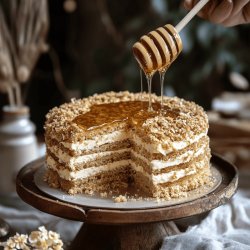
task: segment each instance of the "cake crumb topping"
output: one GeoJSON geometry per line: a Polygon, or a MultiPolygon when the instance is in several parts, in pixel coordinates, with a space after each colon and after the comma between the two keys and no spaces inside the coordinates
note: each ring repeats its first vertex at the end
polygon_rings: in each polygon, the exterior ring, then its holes
{"type": "MultiPolygon", "coordinates": [[[[206,134],[208,127],[208,120],[207,116],[202,108],[196,104],[176,97],[164,97],[163,101],[165,108],[170,111],[161,115],[146,119],[142,125],[141,130],[148,132],[149,135],[148,140],[155,142],[168,140],[171,141],[181,141],[193,138],[198,134],[205,132],[206,134]],[[174,112],[179,115],[173,116],[174,112]]],[[[58,107],[53,108],[46,116],[45,131],[45,141],[47,137],[56,139],[62,142],[82,142],[90,136],[89,132],[84,130],[73,121],[77,116],[82,115],[90,111],[93,105],[123,102],[131,101],[148,100],[148,94],[144,93],[132,93],[126,92],[109,92],[101,94],[97,94],[90,97],[77,100],[75,99],[58,107]]],[[[160,103],[160,97],[152,94],[152,103],[160,103]]]]}

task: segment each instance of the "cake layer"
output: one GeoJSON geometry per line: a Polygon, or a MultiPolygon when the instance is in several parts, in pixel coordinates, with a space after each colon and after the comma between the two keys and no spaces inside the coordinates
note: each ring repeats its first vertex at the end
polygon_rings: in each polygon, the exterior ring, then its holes
{"type": "Polygon", "coordinates": [[[79,180],[87,178],[91,176],[94,176],[100,173],[110,171],[121,168],[123,166],[128,166],[129,168],[129,161],[131,160],[124,159],[126,160],[121,160],[107,163],[107,164],[96,167],[92,167],[76,171],[72,171],[65,168],[58,168],[59,163],[52,158],[53,157],[48,156],[47,158],[47,162],[49,169],[51,169],[57,172],[61,178],[65,179],[66,180],[79,180]]]}
{"type": "Polygon", "coordinates": [[[120,131],[113,131],[113,132],[101,135],[98,135],[92,138],[93,139],[88,139],[81,142],[72,143],[66,142],[62,142],[61,144],[66,148],[73,151],[73,152],[78,153],[83,151],[84,152],[88,152],[96,149],[96,147],[100,148],[99,147],[108,143],[112,143],[124,141],[130,138],[130,133],[127,133],[129,132],[122,130],[118,130],[120,131]]]}
{"type": "MultiPolygon", "coordinates": [[[[99,155],[101,156],[94,160],[91,160],[87,162],[80,164],[76,164],[71,167],[68,166],[64,163],[58,158],[54,155],[49,152],[47,152],[47,163],[48,167],[50,167],[50,163],[48,159],[48,157],[52,158],[54,161],[58,163],[57,169],[66,169],[69,171],[73,172],[82,170],[87,169],[92,167],[96,167],[113,162],[115,162],[121,160],[125,160],[130,159],[130,151],[128,150],[117,150],[119,151],[107,152],[103,152],[106,154],[101,154],[99,155]]],[[[92,155],[91,155],[92,157],[94,156],[92,155]]]]}
{"type": "Polygon", "coordinates": [[[139,172],[131,173],[131,169],[126,166],[121,166],[121,168],[117,169],[107,172],[103,172],[94,176],[91,176],[82,180],[68,180],[61,178],[59,174],[55,171],[49,169],[45,176],[45,180],[53,187],[62,189],[70,194],[83,193],[103,192],[111,191],[115,192],[120,190],[122,187],[126,188],[131,181],[131,176],[133,176],[133,181],[135,186],[140,187],[141,191],[142,192],[152,197],[156,197],[169,198],[179,197],[188,191],[210,182],[210,176],[209,167],[204,169],[193,172],[186,176],[174,181],[162,184],[157,185],[150,180],[147,176],[143,175],[139,172]]]}
{"type": "Polygon", "coordinates": [[[98,146],[97,146],[91,150],[85,150],[77,151],[73,151],[67,148],[66,148],[59,142],[54,139],[52,140],[47,141],[46,146],[47,146],[47,150],[51,150],[49,149],[52,148],[52,150],[55,154],[56,155],[60,154],[60,152],[62,152],[69,157],[75,157],[79,156],[86,155],[94,154],[100,152],[112,151],[131,147],[131,143],[129,139],[128,139],[121,141],[116,141],[112,143],[108,143],[98,146]]]}
{"type": "Polygon", "coordinates": [[[144,148],[134,145],[132,148],[131,154],[132,154],[134,158],[139,158],[143,160],[149,164],[152,168],[154,170],[158,170],[163,169],[167,167],[170,167],[188,162],[194,158],[198,157],[200,155],[206,154],[207,151],[210,151],[209,146],[209,141],[208,136],[204,137],[199,141],[193,144],[188,146],[187,148],[177,151],[172,152],[164,156],[160,154],[151,154],[144,150],[144,148]]]}
{"type": "MultiPolygon", "coordinates": [[[[117,157],[125,158],[124,157],[125,154],[129,160],[132,156],[132,158],[140,158],[149,166],[154,170],[158,170],[189,162],[193,158],[195,158],[203,154],[209,146],[209,141],[206,136],[199,141],[191,145],[189,145],[187,149],[183,149],[179,151],[170,153],[166,156],[151,154],[147,152],[142,148],[132,142],[133,146],[134,147],[128,148],[129,144],[125,144],[116,142],[117,145],[120,145],[118,150],[105,151],[98,153],[88,154],[74,157],[70,155],[62,149],[57,146],[48,146],[47,149],[48,154],[55,156],[60,162],[64,164],[66,168],[72,169],[78,169],[90,167],[94,165],[98,167],[99,162],[103,160],[106,161],[110,156],[114,162],[117,157]]],[[[106,148],[116,148],[111,145],[113,144],[108,144],[106,148]]]]}
{"type": "Polygon", "coordinates": [[[139,148],[143,148],[144,149],[151,154],[153,153],[156,154],[160,154],[165,156],[173,152],[184,149],[190,145],[195,143],[199,141],[202,138],[206,136],[207,132],[207,131],[204,133],[200,133],[200,134],[193,138],[187,138],[187,140],[185,141],[176,141],[170,142],[169,140],[158,142],[160,143],[152,143],[143,141],[142,138],[141,138],[135,133],[130,137],[134,138],[132,139],[139,148]]]}
{"type": "Polygon", "coordinates": [[[51,148],[48,149],[48,154],[55,156],[53,157],[59,159],[59,162],[63,163],[66,166],[64,167],[72,170],[77,169],[84,169],[90,167],[94,165],[98,166],[99,165],[98,161],[106,161],[110,159],[111,158],[114,162],[118,157],[123,158],[125,155],[126,159],[130,158],[130,148],[126,148],[117,150],[110,151],[106,151],[98,153],[89,154],[75,157],[71,157],[66,153],[62,151],[59,149],[55,149],[51,147],[51,148]]]}
{"type": "Polygon", "coordinates": [[[188,191],[195,189],[203,185],[212,183],[211,182],[211,174],[210,169],[208,166],[207,168],[200,170],[196,173],[189,175],[178,180],[177,181],[156,185],[151,182],[149,182],[147,177],[139,173],[135,173],[135,178],[134,176],[135,184],[135,185],[140,187],[141,188],[143,192],[151,196],[151,197],[167,199],[184,197],[186,196],[188,191]]]}
{"type": "Polygon", "coordinates": [[[156,175],[166,173],[168,173],[172,171],[175,171],[188,168],[191,165],[195,164],[198,166],[200,161],[206,161],[209,166],[209,161],[211,156],[210,154],[210,150],[206,150],[203,154],[191,159],[189,162],[187,162],[177,165],[169,167],[153,170],[150,164],[140,158],[134,157],[131,158],[131,161],[138,165],[142,166],[145,173],[149,174],[150,175],[156,175]]]}
{"type": "Polygon", "coordinates": [[[95,176],[103,172],[113,171],[120,168],[124,166],[130,167],[133,170],[140,173],[142,175],[146,176],[153,184],[157,184],[171,182],[175,181],[186,176],[194,174],[199,171],[199,169],[205,168],[209,167],[209,160],[210,158],[204,155],[205,156],[195,159],[189,163],[183,164],[180,169],[180,166],[167,172],[161,172],[156,174],[152,173],[151,174],[145,171],[145,166],[140,164],[140,161],[134,161],[130,159],[126,159],[115,161],[108,162],[107,164],[101,165],[97,167],[92,167],[76,171],[72,171],[62,167],[60,167],[61,164],[48,155],[47,159],[47,163],[50,170],[56,171],[61,178],[67,180],[79,180],[95,176]]]}
{"type": "Polygon", "coordinates": [[[112,143],[124,141],[129,140],[135,142],[138,147],[144,148],[147,152],[159,154],[166,155],[172,152],[183,149],[194,143],[198,142],[201,138],[205,137],[207,133],[202,133],[191,139],[187,139],[186,141],[177,141],[171,142],[171,146],[169,148],[169,141],[167,142],[162,141],[162,142],[156,144],[152,143],[147,143],[142,140],[134,131],[126,131],[122,130],[120,131],[114,131],[110,133],[99,136],[96,136],[91,139],[83,140],[85,141],[75,143],[63,142],[58,143],[55,139],[54,143],[48,141],[47,145],[55,144],[60,146],[63,150],[69,152],[69,154],[73,156],[78,155],[85,153],[96,152],[96,149],[104,151],[105,147],[99,148],[102,146],[112,143]]]}
{"type": "Polygon", "coordinates": [[[59,142],[56,140],[51,139],[47,141],[47,147],[54,145],[61,148],[61,150],[67,152],[71,156],[75,156],[80,155],[85,153],[87,154],[96,152],[101,151],[106,151],[107,145],[108,144],[112,143],[113,146],[116,142],[120,145],[125,141],[131,141],[139,147],[145,149],[148,153],[161,154],[165,156],[173,152],[184,149],[189,146],[199,141],[203,138],[206,137],[207,131],[198,135],[194,138],[183,141],[177,141],[171,142],[171,146],[169,147],[170,141],[166,142],[162,141],[162,142],[156,144],[148,142],[144,142],[135,132],[134,130],[125,131],[121,130],[119,131],[114,131],[110,133],[96,136],[91,139],[83,140],[85,141],[75,143],[63,142],[59,142]]]}
{"type": "Polygon", "coordinates": [[[73,181],[64,179],[59,176],[57,172],[50,169],[46,172],[44,179],[50,186],[55,188],[59,188],[65,191],[70,194],[84,193],[91,194],[94,192],[109,192],[109,191],[113,193],[117,192],[122,188],[126,188],[130,182],[130,169],[126,166],[121,166],[121,168],[112,170],[112,171],[101,173],[97,175],[81,180],[77,180],[73,181]]]}

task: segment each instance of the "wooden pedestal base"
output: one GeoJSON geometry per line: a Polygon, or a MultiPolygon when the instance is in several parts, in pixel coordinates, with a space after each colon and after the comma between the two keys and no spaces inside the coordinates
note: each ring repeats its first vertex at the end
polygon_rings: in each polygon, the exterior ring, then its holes
{"type": "Polygon", "coordinates": [[[162,243],[163,238],[167,236],[174,235],[180,233],[180,232],[174,222],[170,221],[171,222],[147,223],[143,224],[127,225],[97,225],[85,223],[84,224],[77,235],[70,248],[70,250],[82,249],[95,250],[114,250],[118,249],[123,250],[153,250],[159,249],[162,243]]]}

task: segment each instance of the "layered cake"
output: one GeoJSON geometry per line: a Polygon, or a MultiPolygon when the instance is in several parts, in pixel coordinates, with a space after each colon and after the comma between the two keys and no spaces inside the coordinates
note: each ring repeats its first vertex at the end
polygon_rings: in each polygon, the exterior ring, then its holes
{"type": "Polygon", "coordinates": [[[207,135],[208,127],[208,121],[207,116],[201,107],[195,104],[176,97],[164,97],[162,109],[160,104],[161,98],[152,94],[152,104],[153,110],[148,111],[148,94],[123,92],[109,92],[78,100],[74,100],[53,109],[47,114],[45,126],[46,158],[47,171],[45,179],[50,186],[64,190],[70,194],[87,193],[119,192],[119,190],[131,186],[148,197],[152,197],[168,199],[181,196],[186,192],[196,188],[210,181],[210,156],[209,139],[207,135]]]}

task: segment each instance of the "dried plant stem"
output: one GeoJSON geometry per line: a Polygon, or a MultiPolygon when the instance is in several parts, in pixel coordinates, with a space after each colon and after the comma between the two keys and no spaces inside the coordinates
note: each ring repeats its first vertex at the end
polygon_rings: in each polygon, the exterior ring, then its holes
{"type": "Polygon", "coordinates": [[[41,53],[44,52],[47,47],[45,42],[49,24],[48,21],[47,0],[4,0],[0,2],[0,65],[5,65],[0,71],[0,91],[7,92],[10,105],[14,105],[21,106],[22,104],[21,83],[27,82],[36,63],[41,53]]]}
{"type": "Polygon", "coordinates": [[[16,98],[16,106],[20,106],[18,107],[22,106],[22,104],[21,91],[20,86],[17,82],[16,84],[15,82],[14,87],[16,98]]]}
{"type": "Polygon", "coordinates": [[[9,103],[10,106],[15,106],[15,101],[13,93],[13,89],[12,88],[8,83],[7,86],[6,85],[8,95],[9,103]]]}

